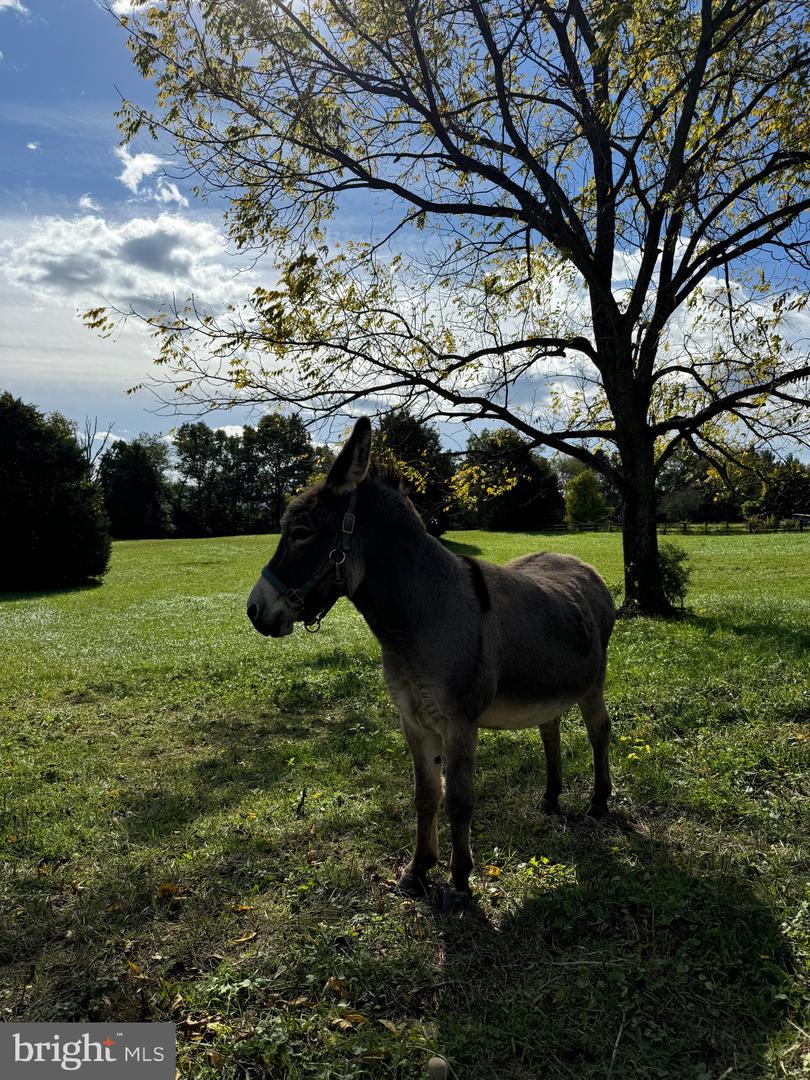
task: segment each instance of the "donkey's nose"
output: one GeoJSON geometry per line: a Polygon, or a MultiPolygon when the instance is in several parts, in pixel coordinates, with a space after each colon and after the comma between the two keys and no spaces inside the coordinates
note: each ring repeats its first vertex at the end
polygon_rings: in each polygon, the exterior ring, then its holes
{"type": "Polygon", "coordinates": [[[257,603],[250,603],[247,608],[247,615],[250,620],[255,626],[259,611],[257,603]]]}

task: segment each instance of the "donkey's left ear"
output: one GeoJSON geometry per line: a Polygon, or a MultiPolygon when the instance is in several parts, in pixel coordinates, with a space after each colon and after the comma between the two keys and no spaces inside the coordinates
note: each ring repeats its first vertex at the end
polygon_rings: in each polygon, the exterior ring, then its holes
{"type": "Polygon", "coordinates": [[[371,423],[367,417],[360,417],[357,421],[350,437],[330,469],[325,486],[336,494],[344,494],[355,489],[368,473],[371,446],[371,423]]]}

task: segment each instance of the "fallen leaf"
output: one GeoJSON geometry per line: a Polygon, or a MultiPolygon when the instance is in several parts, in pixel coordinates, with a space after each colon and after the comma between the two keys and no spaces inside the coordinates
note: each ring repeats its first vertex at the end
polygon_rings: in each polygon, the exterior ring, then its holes
{"type": "Polygon", "coordinates": [[[386,1019],[378,1019],[378,1023],[390,1032],[394,1034],[398,1034],[398,1030],[396,1024],[390,1020],[386,1019]]]}
{"type": "Polygon", "coordinates": [[[502,874],[502,870],[500,867],[493,865],[489,865],[485,867],[485,872],[489,877],[494,878],[500,877],[502,874]]]}
{"type": "Polygon", "coordinates": [[[231,941],[233,945],[249,942],[257,937],[257,933],[253,931],[249,931],[244,934],[240,937],[231,941]]]}
{"type": "Polygon", "coordinates": [[[328,979],[326,983],[326,988],[336,993],[345,1000],[351,1000],[352,995],[341,983],[337,978],[333,976],[328,979]]]}
{"type": "Polygon", "coordinates": [[[184,999],[181,994],[177,993],[174,997],[171,1002],[169,1007],[171,1011],[175,1011],[183,1003],[184,999]]]}
{"type": "Polygon", "coordinates": [[[169,882],[165,882],[158,887],[156,891],[157,896],[162,899],[173,897],[177,895],[180,888],[177,884],[169,882]]]}
{"type": "Polygon", "coordinates": [[[246,904],[236,904],[231,907],[231,911],[235,913],[240,913],[249,911],[253,910],[253,906],[246,904]]]}
{"type": "Polygon", "coordinates": [[[139,965],[134,961],[128,959],[128,965],[133,976],[138,979],[147,979],[143,972],[139,965]]]}

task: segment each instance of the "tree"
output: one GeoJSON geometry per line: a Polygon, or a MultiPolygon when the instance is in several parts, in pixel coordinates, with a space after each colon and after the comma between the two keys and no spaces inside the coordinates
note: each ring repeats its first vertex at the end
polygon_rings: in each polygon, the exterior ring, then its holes
{"type": "Polygon", "coordinates": [[[406,484],[410,498],[432,535],[439,536],[449,527],[452,498],[451,480],[453,473],[452,455],[442,449],[439,431],[435,426],[419,419],[406,407],[383,414],[379,420],[375,453],[377,460],[391,465],[399,470],[406,484]]]}
{"type": "Polygon", "coordinates": [[[305,486],[316,464],[315,455],[307,428],[299,416],[273,412],[262,417],[255,428],[245,427],[243,433],[243,455],[246,473],[246,492],[254,519],[273,531],[279,531],[282,514],[290,497],[305,486]]]}
{"type": "Polygon", "coordinates": [[[590,469],[586,469],[579,473],[570,480],[566,488],[565,498],[566,518],[571,524],[591,524],[601,520],[607,515],[608,509],[597,478],[590,469]]]}
{"type": "MultiPolygon", "coordinates": [[[[741,430],[767,440],[782,431],[807,439],[810,425],[804,390],[810,371],[795,320],[807,302],[810,49],[805,0],[690,0],[665,5],[543,0],[396,0],[384,5],[369,0],[243,0],[226,5],[172,0],[123,18],[136,65],[159,92],[151,113],[126,102],[119,118],[124,139],[165,130],[202,184],[230,199],[229,230],[237,246],[275,251],[279,283],[222,312],[198,312],[194,304],[148,318],[162,342],[157,359],[170,385],[201,405],[275,401],[324,417],[346,410],[359,399],[420,404],[428,415],[507,423],[533,442],[570,455],[611,478],[622,493],[626,606],[648,612],[667,611],[655,527],[655,475],[684,444],[720,460],[741,430]],[[380,193],[401,212],[384,237],[327,247],[328,222],[347,193],[380,193]]],[[[109,326],[110,313],[95,308],[86,319],[97,330],[109,326]]]]}
{"type": "Polygon", "coordinates": [[[203,422],[193,423],[188,422],[181,425],[176,431],[173,444],[179,481],[175,494],[175,516],[181,535],[209,535],[239,532],[236,491],[229,478],[237,466],[239,439],[221,430],[214,430],[203,422]]]}
{"type": "Polygon", "coordinates": [[[0,564],[0,587],[11,591],[76,585],[103,575],[108,565],[111,544],[100,492],[90,479],[91,466],[77,440],[72,424],[56,412],[45,418],[36,408],[5,392],[0,395],[0,497],[2,501],[4,558],[0,564]]]}
{"type": "Polygon", "coordinates": [[[143,538],[164,537],[171,529],[162,464],[167,460],[167,447],[157,439],[140,437],[130,442],[118,439],[104,454],[99,463],[98,478],[104,497],[104,503],[113,536],[120,538],[143,538]]]}
{"type": "Polygon", "coordinates": [[[459,482],[468,488],[469,495],[476,508],[477,523],[484,528],[500,530],[539,530],[562,522],[564,508],[557,473],[544,458],[532,451],[528,442],[510,428],[485,429],[470,437],[467,446],[467,461],[460,471],[459,482]]]}

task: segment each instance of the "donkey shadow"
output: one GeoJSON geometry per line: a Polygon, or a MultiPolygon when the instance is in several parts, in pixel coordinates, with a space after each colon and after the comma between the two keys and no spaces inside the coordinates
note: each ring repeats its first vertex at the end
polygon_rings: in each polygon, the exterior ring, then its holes
{"type": "Polygon", "coordinates": [[[445,990],[438,1009],[439,1051],[448,1058],[457,1076],[470,1080],[513,1078],[646,1080],[656,1077],[690,1080],[760,1075],[766,1044],[786,1024],[784,991],[792,961],[778,924],[741,875],[713,870],[702,858],[654,842],[613,813],[604,826],[573,818],[550,826],[532,846],[524,844],[527,863],[540,845],[548,862],[529,867],[533,881],[523,901],[489,912],[474,902],[468,912],[450,917],[435,913],[445,950],[445,990]]]}

